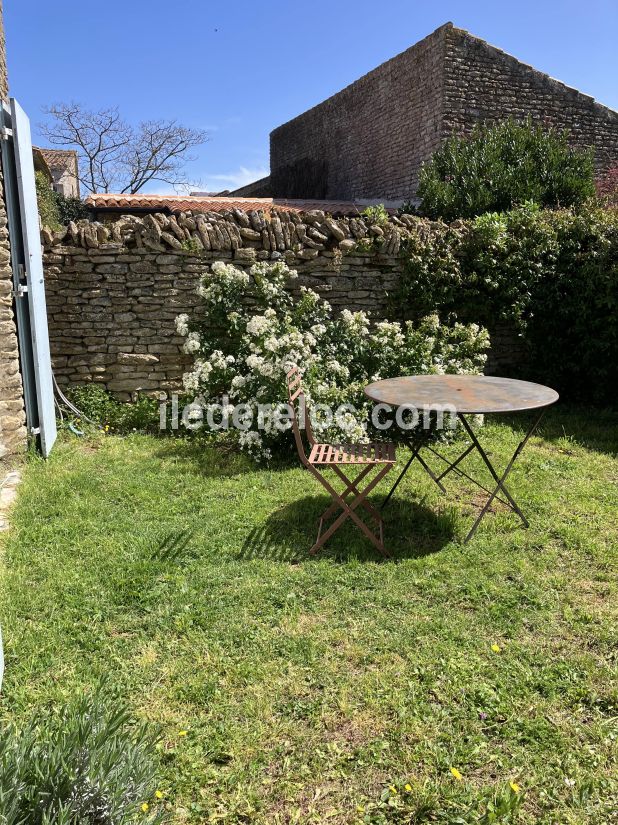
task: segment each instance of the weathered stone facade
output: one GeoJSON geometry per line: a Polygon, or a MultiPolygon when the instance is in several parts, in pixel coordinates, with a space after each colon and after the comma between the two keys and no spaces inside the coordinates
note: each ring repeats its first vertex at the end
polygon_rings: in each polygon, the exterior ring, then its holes
{"type": "MultiPolygon", "coordinates": [[[[22,384],[20,375],[17,337],[13,309],[12,282],[12,272],[10,264],[10,247],[4,195],[1,161],[0,162],[0,460],[20,450],[23,446],[26,434],[22,384]]],[[[4,33],[2,18],[2,4],[0,0],[0,100],[6,100],[8,96],[4,33]]]]}
{"type": "Polygon", "coordinates": [[[443,27],[403,53],[383,64],[330,98],[273,131],[270,140],[270,189],[274,197],[287,197],[400,200],[415,193],[419,166],[439,146],[442,136],[442,106],[444,78],[445,40],[443,27]]]}
{"type": "Polygon", "coordinates": [[[594,98],[556,80],[461,29],[448,26],[444,31],[445,42],[444,91],[442,137],[454,133],[468,133],[478,121],[496,122],[509,117],[520,120],[529,116],[533,121],[569,131],[571,144],[580,148],[594,148],[595,162],[599,176],[618,163],[618,113],[596,102],[594,98]]]}
{"type": "MultiPolygon", "coordinates": [[[[46,284],[51,352],[55,374],[60,383],[99,382],[125,401],[134,391],[178,390],[184,368],[191,360],[181,352],[182,339],[175,334],[175,317],[182,312],[192,313],[198,305],[197,286],[206,266],[216,260],[227,260],[245,268],[260,260],[284,259],[300,273],[295,286],[311,286],[333,303],[333,307],[385,311],[388,290],[395,284],[402,266],[398,254],[404,223],[390,225],[383,252],[357,253],[357,240],[377,237],[361,218],[335,220],[319,212],[303,214],[281,211],[266,215],[260,211],[245,213],[235,209],[235,214],[207,213],[198,215],[126,217],[107,225],[84,222],[70,225],[66,234],[44,232],[46,284]]],[[[385,232],[379,227],[373,227],[374,232],[385,232]]]]}
{"type": "Polygon", "coordinates": [[[569,129],[573,145],[594,148],[598,175],[618,164],[618,113],[466,32],[448,23],[403,53],[391,59],[330,98],[271,132],[271,164],[270,191],[274,197],[312,197],[401,201],[415,196],[420,168],[449,134],[469,132],[475,123],[486,120],[495,121],[511,117],[520,120],[530,117],[538,123],[569,129]]]}
{"type": "Polygon", "coordinates": [[[19,451],[22,447],[26,437],[24,407],[17,338],[13,308],[12,283],[12,272],[10,264],[10,251],[6,212],[3,199],[2,179],[0,171],[0,459],[19,451]]]}
{"type": "MultiPolygon", "coordinates": [[[[178,390],[184,369],[191,359],[182,353],[182,339],[175,333],[175,317],[181,313],[193,314],[201,301],[195,291],[206,266],[216,260],[231,261],[245,269],[258,260],[284,260],[299,273],[293,287],[310,286],[328,300],[335,309],[365,310],[376,319],[397,317],[389,301],[404,271],[399,247],[419,219],[407,215],[376,223],[358,216],[335,219],[318,211],[302,213],[273,209],[272,213],[235,211],[228,213],[126,216],[112,224],[80,222],[54,234],[44,230],[46,283],[51,353],[56,377],[61,384],[98,382],[125,401],[138,391],[150,392],[178,390]]],[[[491,369],[498,370],[509,366],[520,354],[502,332],[496,341],[491,369]]]]}

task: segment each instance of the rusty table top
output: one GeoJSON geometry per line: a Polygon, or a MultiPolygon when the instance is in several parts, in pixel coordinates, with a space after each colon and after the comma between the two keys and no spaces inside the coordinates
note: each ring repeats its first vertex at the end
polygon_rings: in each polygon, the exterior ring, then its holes
{"type": "Polygon", "coordinates": [[[395,406],[411,405],[420,408],[431,405],[452,406],[458,412],[466,414],[504,413],[543,408],[556,402],[560,396],[555,390],[542,385],[521,380],[479,375],[418,375],[386,379],[372,383],[365,388],[365,394],[373,400],[395,406]]]}

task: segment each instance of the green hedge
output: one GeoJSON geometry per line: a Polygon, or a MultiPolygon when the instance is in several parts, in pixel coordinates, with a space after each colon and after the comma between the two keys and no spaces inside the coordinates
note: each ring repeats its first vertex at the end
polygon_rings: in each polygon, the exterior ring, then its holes
{"type": "Polygon", "coordinates": [[[488,213],[472,220],[461,220],[448,224],[417,218],[416,228],[403,253],[406,261],[406,272],[395,302],[409,318],[420,317],[436,310],[442,315],[454,312],[462,319],[494,328],[498,322],[506,322],[519,332],[528,348],[528,362],[522,370],[529,377],[548,383],[571,397],[613,403],[617,402],[618,368],[618,210],[589,205],[579,210],[540,210],[531,204],[503,213],[488,213]]]}
{"type": "Polygon", "coordinates": [[[593,152],[572,148],[569,144],[568,133],[535,125],[530,121],[522,123],[508,120],[497,124],[479,123],[468,137],[451,136],[422,169],[417,196],[421,200],[420,215],[447,220],[475,217],[487,212],[508,210],[529,200],[541,206],[568,207],[580,205],[595,194],[593,152]]]}

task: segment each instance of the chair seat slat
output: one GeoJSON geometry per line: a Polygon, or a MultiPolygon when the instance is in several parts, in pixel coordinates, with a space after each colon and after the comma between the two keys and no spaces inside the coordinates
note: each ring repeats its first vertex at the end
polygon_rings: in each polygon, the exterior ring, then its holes
{"type": "Polygon", "coordinates": [[[309,459],[309,463],[322,465],[353,464],[363,465],[370,464],[390,464],[395,462],[395,449],[393,444],[384,442],[376,442],[368,444],[349,444],[349,445],[317,443],[313,446],[309,459]]]}

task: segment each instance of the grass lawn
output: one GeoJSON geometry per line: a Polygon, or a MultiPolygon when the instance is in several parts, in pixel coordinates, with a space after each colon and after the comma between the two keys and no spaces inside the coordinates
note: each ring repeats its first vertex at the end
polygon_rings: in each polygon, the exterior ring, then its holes
{"type": "MultiPolygon", "coordinates": [[[[500,509],[485,519],[472,543],[461,544],[481,500],[461,480],[448,476],[449,498],[443,497],[418,466],[401,485],[387,513],[386,541],[395,558],[384,562],[352,525],[340,530],[321,557],[309,558],[316,517],[329,503],[316,482],[295,464],[260,470],[241,458],[193,442],[140,436],[63,439],[49,462],[29,460],[8,535],[1,538],[3,581],[1,615],[7,667],[0,716],[25,719],[36,705],[59,702],[105,677],[117,687],[135,714],[162,725],[161,785],[172,823],[389,823],[438,822],[606,823],[617,821],[616,748],[618,705],[616,682],[616,549],[618,545],[618,416],[560,408],[550,413],[514,468],[510,486],[532,524],[523,530],[516,516],[500,509]],[[481,819],[492,799],[499,814],[481,819]]],[[[505,465],[527,421],[487,423],[482,437],[499,466],[505,465]]],[[[476,458],[466,467],[481,472],[476,458]]],[[[373,500],[386,493],[388,478],[373,500]]],[[[446,448],[454,458],[461,445],[446,448]]]]}

